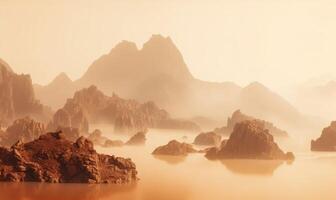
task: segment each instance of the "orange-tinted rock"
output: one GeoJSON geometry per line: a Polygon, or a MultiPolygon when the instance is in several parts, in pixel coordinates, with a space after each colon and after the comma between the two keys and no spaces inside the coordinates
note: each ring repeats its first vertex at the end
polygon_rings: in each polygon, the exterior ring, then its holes
{"type": "Polygon", "coordinates": [[[284,153],[278,146],[274,141],[273,137],[265,127],[257,121],[244,121],[236,124],[232,133],[227,141],[219,148],[213,148],[206,153],[206,157],[213,159],[226,159],[224,158],[233,159],[239,158],[244,159],[263,159],[286,160],[290,160],[294,159],[294,155],[291,153],[284,153]]]}
{"type": "Polygon", "coordinates": [[[29,142],[36,139],[41,135],[45,133],[45,128],[44,124],[36,121],[28,117],[23,118],[15,120],[12,125],[7,128],[1,135],[0,133],[0,145],[5,146],[10,146],[12,145],[19,140],[23,142],[29,142]]]}
{"type": "Polygon", "coordinates": [[[39,120],[40,121],[47,121],[50,115],[51,111],[46,107],[39,103],[35,98],[34,89],[33,91],[32,81],[29,75],[20,75],[16,74],[10,69],[8,65],[3,62],[0,62],[0,124],[10,125],[15,119],[26,116],[29,116],[39,120]]]}
{"type": "Polygon", "coordinates": [[[92,144],[98,145],[104,147],[119,147],[124,145],[123,141],[119,140],[111,140],[108,138],[104,136],[103,136],[102,132],[98,129],[95,129],[88,137],[88,139],[94,143],[92,144]]]}
{"type": "Polygon", "coordinates": [[[221,136],[217,134],[214,132],[208,132],[204,133],[201,133],[195,138],[193,143],[197,145],[201,145],[216,146],[220,144],[221,140],[221,136]]]}
{"type": "Polygon", "coordinates": [[[146,132],[139,132],[137,133],[130,138],[125,144],[128,145],[144,145],[146,141],[146,132]]]}
{"type": "Polygon", "coordinates": [[[60,183],[113,183],[117,184],[133,182],[137,180],[137,173],[135,165],[131,160],[113,156],[98,154],[93,148],[93,143],[82,136],[74,143],[66,139],[64,135],[60,132],[55,132],[42,135],[38,139],[28,143],[18,143],[10,148],[12,149],[0,148],[0,181],[21,182],[37,182],[60,183]]]}
{"type": "Polygon", "coordinates": [[[166,145],[158,147],[153,151],[153,154],[158,155],[169,155],[180,156],[184,156],[190,153],[195,153],[199,151],[195,150],[191,144],[183,143],[181,143],[175,140],[172,140],[166,145]]]}
{"type": "Polygon", "coordinates": [[[314,151],[336,151],[336,121],[332,121],[334,122],[331,122],[330,126],[323,129],[321,136],[318,139],[314,140],[311,141],[311,150],[314,151]]]}
{"type": "Polygon", "coordinates": [[[276,127],[270,122],[267,121],[254,118],[254,117],[243,114],[240,110],[238,110],[234,112],[231,117],[228,118],[227,122],[227,126],[215,129],[214,132],[221,134],[230,134],[233,130],[236,124],[247,120],[251,120],[258,121],[263,126],[267,129],[269,130],[270,134],[272,134],[274,136],[284,137],[288,136],[288,133],[287,132],[276,127]]]}

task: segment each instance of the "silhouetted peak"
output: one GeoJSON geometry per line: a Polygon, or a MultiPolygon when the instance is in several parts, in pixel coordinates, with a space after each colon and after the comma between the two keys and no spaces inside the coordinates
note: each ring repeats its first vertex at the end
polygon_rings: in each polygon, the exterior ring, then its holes
{"type": "Polygon", "coordinates": [[[71,84],[72,80],[67,76],[67,74],[63,72],[58,75],[56,77],[52,82],[51,84],[56,83],[60,83],[62,84],[70,82],[71,84]]]}
{"type": "Polygon", "coordinates": [[[256,82],[253,82],[248,85],[243,89],[247,90],[268,90],[268,88],[267,88],[262,84],[260,82],[254,81],[256,82]]]}
{"type": "Polygon", "coordinates": [[[144,50],[148,49],[155,48],[155,49],[164,47],[167,48],[173,48],[177,50],[178,51],[176,47],[170,37],[163,37],[162,35],[158,34],[153,34],[149,40],[145,43],[144,42],[143,48],[144,50]]]}
{"type": "Polygon", "coordinates": [[[129,53],[138,51],[138,49],[135,43],[133,42],[128,41],[124,40],[119,43],[112,49],[110,53],[118,52],[119,53],[129,53]]]}

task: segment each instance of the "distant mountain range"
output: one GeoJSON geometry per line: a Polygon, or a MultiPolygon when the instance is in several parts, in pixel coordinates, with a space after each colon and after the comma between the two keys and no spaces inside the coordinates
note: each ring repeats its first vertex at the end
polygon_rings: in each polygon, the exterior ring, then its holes
{"type": "Polygon", "coordinates": [[[95,85],[105,93],[110,94],[115,93],[124,98],[128,98],[135,99],[141,102],[149,101],[153,101],[176,117],[191,118],[197,116],[202,116],[217,119],[224,119],[234,111],[240,109],[245,112],[258,118],[271,121],[283,127],[296,126],[300,123],[304,123],[304,117],[293,106],[280,96],[271,91],[260,83],[256,82],[252,83],[245,87],[241,87],[231,82],[225,82],[219,83],[203,81],[193,77],[184,61],[183,57],[170,38],[159,35],[154,35],[143,45],[142,49],[138,49],[135,43],[124,41],[115,46],[108,54],[102,56],[93,62],[84,75],[76,81],[72,81],[64,74],[59,75],[53,82],[45,86],[35,86],[36,95],[43,103],[51,106],[55,109],[61,107],[70,96],[77,90],[91,85],[95,85]]]}

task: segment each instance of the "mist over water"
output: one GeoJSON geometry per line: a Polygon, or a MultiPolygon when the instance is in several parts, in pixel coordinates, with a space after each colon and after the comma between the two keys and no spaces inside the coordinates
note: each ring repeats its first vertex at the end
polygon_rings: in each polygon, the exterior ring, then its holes
{"type": "MultiPolygon", "coordinates": [[[[173,139],[192,143],[196,135],[182,131],[164,130],[150,130],[147,135],[146,146],[129,146],[109,148],[95,147],[99,153],[102,153],[131,158],[136,164],[140,179],[137,183],[126,185],[109,185],[63,184],[23,183],[18,184],[12,183],[0,183],[0,199],[23,200],[60,200],[71,200],[75,199],[88,200],[125,200],[129,199],[150,200],[169,200],[174,199],[178,200],[233,199],[331,199],[335,197],[334,189],[336,172],[336,153],[326,153],[310,152],[309,146],[289,149],[296,145],[289,143],[287,139],[276,139],[280,147],[286,151],[293,149],[296,159],[291,163],[281,161],[253,160],[231,160],[211,161],[205,158],[203,154],[194,153],[184,157],[174,156],[155,156],[151,154],[156,147],[164,144],[173,139]]],[[[125,141],[129,136],[114,134],[109,134],[113,127],[102,125],[95,125],[91,128],[99,128],[111,139],[121,139],[125,141]]],[[[203,149],[203,146],[194,146],[198,149],[203,149]]]]}

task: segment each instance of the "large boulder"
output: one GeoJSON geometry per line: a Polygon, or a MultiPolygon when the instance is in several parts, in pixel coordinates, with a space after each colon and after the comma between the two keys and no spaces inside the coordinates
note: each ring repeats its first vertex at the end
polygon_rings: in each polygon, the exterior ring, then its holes
{"type": "Polygon", "coordinates": [[[212,146],[216,146],[220,144],[221,142],[221,136],[217,134],[214,132],[207,132],[205,133],[201,133],[195,138],[193,143],[197,145],[203,145],[212,146]]]}
{"type": "Polygon", "coordinates": [[[37,182],[60,183],[113,183],[117,184],[124,183],[129,183],[137,180],[137,173],[135,165],[131,160],[113,156],[99,154],[94,150],[92,142],[82,137],[78,138],[74,143],[66,139],[63,133],[59,132],[54,132],[41,135],[37,140],[27,143],[18,142],[9,149],[4,148],[0,148],[0,181],[21,182],[37,182]]]}
{"type": "Polygon", "coordinates": [[[206,157],[213,159],[234,159],[238,158],[245,159],[259,159],[282,160],[291,160],[295,158],[292,152],[284,153],[278,146],[274,141],[273,136],[269,132],[262,124],[255,120],[250,121],[244,121],[236,124],[233,131],[230,136],[230,138],[219,148],[213,148],[206,153],[206,157]]]}
{"type": "Polygon", "coordinates": [[[111,140],[108,138],[104,136],[103,136],[102,132],[98,129],[95,129],[88,137],[88,139],[93,142],[94,145],[98,145],[104,147],[119,147],[124,145],[123,141],[119,140],[111,140]]]}
{"type": "Polygon", "coordinates": [[[146,132],[139,132],[137,133],[130,138],[125,144],[128,145],[144,145],[146,141],[146,132]]]}
{"type": "Polygon", "coordinates": [[[332,121],[329,127],[324,128],[321,135],[318,139],[314,140],[311,141],[311,150],[314,151],[336,151],[336,121],[332,121]]]}
{"type": "Polygon", "coordinates": [[[0,133],[0,145],[5,146],[10,146],[12,145],[19,140],[23,142],[29,142],[36,139],[41,135],[45,133],[45,127],[43,123],[39,122],[36,121],[28,117],[18,119],[14,121],[12,125],[7,128],[1,135],[0,133]]]}
{"type": "Polygon", "coordinates": [[[181,143],[175,140],[171,140],[167,145],[157,147],[153,152],[152,154],[157,155],[166,155],[181,156],[185,156],[190,153],[195,153],[198,151],[196,150],[195,150],[191,144],[183,143],[181,143]]]}

